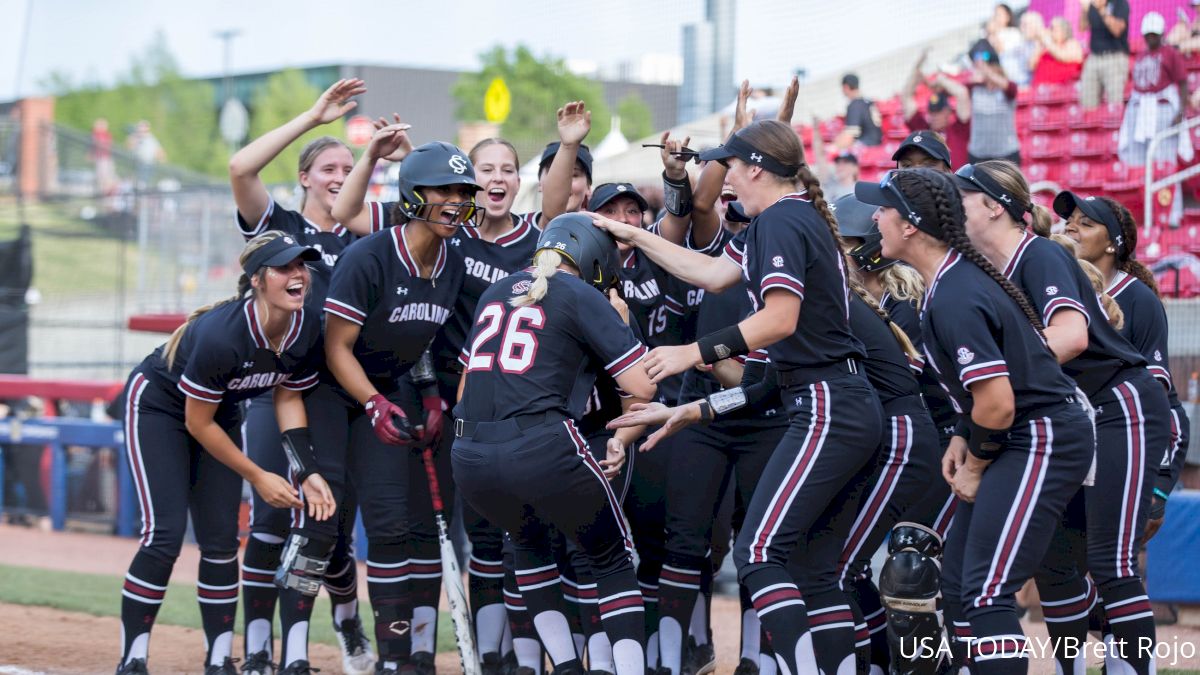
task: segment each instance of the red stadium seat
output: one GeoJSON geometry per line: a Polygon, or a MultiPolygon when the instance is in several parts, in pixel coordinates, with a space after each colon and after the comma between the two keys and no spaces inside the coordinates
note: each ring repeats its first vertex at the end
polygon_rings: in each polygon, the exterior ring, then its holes
{"type": "Polygon", "coordinates": [[[1123,121],[1124,109],[1123,103],[1104,103],[1098,109],[1100,112],[1100,123],[1103,128],[1112,129],[1119,129],[1123,121]]]}
{"type": "Polygon", "coordinates": [[[1033,159],[1057,159],[1062,157],[1067,146],[1066,141],[1061,135],[1053,134],[1038,133],[1028,136],[1028,144],[1022,146],[1022,152],[1033,159]]]}
{"type": "Polygon", "coordinates": [[[1032,163],[1021,166],[1030,184],[1046,181],[1058,183],[1061,177],[1061,164],[1058,162],[1051,162],[1047,163],[1032,163]]]}
{"type": "Polygon", "coordinates": [[[1041,105],[1035,105],[1030,108],[1030,115],[1028,128],[1035,131],[1056,131],[1064,126],[1066,119],[1066,111],[1059,107],[1049,107],[1041,105]]]}
{"type": "Polygon", "coordinates": [[[885,138],[899,140],[903,140],[909,132],[904,116],[898,113],[890,115],[884,118],[884,134],[885,138]]]}
{"type": "Polygon", "coordinates": [[[1096,191],[1102,188],[1103,184],[1101,165],[1083,160],[1075,160],[1067,164],[1066,171],[1062,181],[1071,191],[1088,192],[1096,191]]]}
{"type": "Polygon", "coordinates": [[[860,166],[867,166],[875,168],[886,169],[895,168],[895,162],[890,158],[898,146],[898,143],[886,143],[882,145],[871,147],[869,146],[861,148],[858,157],[860,166]]]}
{"type": "Polygon", "coordinates": [[[1032,88],[1031,101],[1036,104],[1058,104],[1074,102],[1078,99],[1077,87],[1075,83],[1058,84],[1054,83],[1041,83],[1032,88]]]}
{"type": "Polygon", "coordinates": [[[832,142],[836,136],[844,127],[844,120],[840,117],[836,117],[831,119],[820,121],[818,128],[823,140],[827,143],[832,142]]]}
{"type": "Polygon", "coordinates": [[[1118,132],[1100,129],[1095,131],[1075,131],[1070,135],[1069,144],[1069,151],[1072,156],[1086,158],[1111,156],[1116,147],[1116,137],[1118,132]]]}
{"type": "Polygon", "coordinates": [[[898,96],[893,96],[891,98],[875,102],[880,114],[885,117],[898,114],[902,115],[902,103],[898,96]]]}
{"type": "Polygon", "coordinates": [[[1103,186],[1106,192],[1134,192],[1140,194],[1144,184],[1144,168],[1131,166],[1119,161],[1109,163],[1105,174],[1103,186]]]}

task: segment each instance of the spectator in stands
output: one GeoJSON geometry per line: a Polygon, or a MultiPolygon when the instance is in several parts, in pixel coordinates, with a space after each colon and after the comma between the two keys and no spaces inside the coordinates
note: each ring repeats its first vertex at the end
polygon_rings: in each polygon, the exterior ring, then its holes
{"type": "Polygon", "coordinates": [[[951,154],[945,143],[945,138],[941,133],[927,129],[911,132],[897,149],[892,158],[897,164],[897,169],[922,168],[928,168],[943,171],[948,173],[952,172],[952,166],[951,154]]]}
{"type": "MultiPolygon", "coordinates": [[[[1007,77],[1020,87],[1028,86],[1031,82],[1035,54],[1038,48],[1040,35],[1046,31],[1042,15],[1035,11],[1026,11],[1021,17],[1017,39],[1000,51],[1000,62],[1007,77]]],[[[988,40],[994,44],[995,40],[988,40]]]]}
{"type": "Polygon", "coordinates": [[[1083,6],[1080,16],[1079,31],[1090,31],[1090,52],[1083,66],[1081,78],[1080,103],[1085,108],[1093,108],[1099,105],[1102,90],[1107,102],[1122,103],[1129,65],[1128,25],[1130,10],[1127,0],[1082,0],[1083,6]]]}
{"type": "Polygon", "coordinates": [[[972,121],[968,146],[968,161],[973,164],[990,159],[1004,159],[1020,165],[1020,154],[1015,122],[1017,86],[1006,77],[999,63],[995,49],[987,40],[979,40],[972,46],[969,55],[974,66],[970,81],[972,121]]]}
{"type": "Polygon", "coordinates": [[[859,161],[856,155],[846,151],[842,151],[834,159],[831,171],[823,157],[818,158],[818,175],[823,193],[830,199],[835,200],[847,194],[853,194],[860,172],[859,161]]]}
{"type": "MultiPolygon", "coordinates": [[[[1143,165],[1147,159],[1148,143],[1160,131],[1177,124],[1182,120],[1188,100],[1186,70],[1182,57],[1176,49],[1163,43],[1162,37],[1165,31],[1165,18],[1157,12],[1149,12],[1142,18],[1141,31],[1148,49],[1135,60],[1132,71],[1133,89],[1118,137],[1118,153],[1121,160],[1130,165],[1143,165]]],[[[1177,135],[1160,142],[1154,160],[1173,160],[1178,150],[1177,135]]]]}
{"type": "MultiPolygon", "coordinates": [[[[1183,55],[1188,56],[1195,52],[1200,51],[1200,12],[1193,17],[1189,17],[1187,13],[1181,6],[1177,10],[1177,21],[1165,37],[1166,43],[1177,48],[1183,55]]],[[[1192,0],[1193,11],[1200,4],[1200,0],[1192,0]]]]}
{"type": "Polygon", "coordinates": [[[1055,17],[1051,22],[1048,30],[1043,30],[1039,36],[1033,58],[1032,84],[1066,84],[1079,80],[1084,57],[1082,45],[1073,35],[1069,21],[1062,17],[1055,17]]]}
{"type": "Polygon", "coordinates": [[[848,150],[856,141],[866,146],[879,146],[882,142],[881,115],[873,102],[863,97],[859,90],[859,77],[851,72],[842,78],[842,90],[849,102],[845,116],[845,127],[835,140],[835,145],[842,150],[848,150]]]}
{"type": "Polygon", "coordinates": [[[971,103],[970,93],[965,86],[941,72],[937,73],[931,84],[931,91],[924,114],[919,110],[916,99],[917,86],[925,79],[922,70],[928,55],[927,48],[917,62],[901,94],[902,108],[907,128],[911,131],[930,129],[943,135],[952,159],[951,165],[956,167],[966,162],[970,133],[971,103]]]}

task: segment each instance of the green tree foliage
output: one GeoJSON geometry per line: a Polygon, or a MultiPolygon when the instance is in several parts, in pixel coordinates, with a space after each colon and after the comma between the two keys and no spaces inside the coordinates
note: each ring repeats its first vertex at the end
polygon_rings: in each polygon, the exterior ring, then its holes
{"type": "Polygon", "coordinates": [[[584,100],[592,112],[592,128],[586,142],[594,147],[608,133],[611,122],[609,110],[603,99],[601,84],[570,73],[562,59],[552,57],[538,58],[525,46],[519,44],[512,52],[499,45],[480,55],[481,68],[476,72],[464,73],[454,85],[453,94],[458,103],[457,116],[460,121],[484,121],[484,98],[487,88],[495,77],[503,78],[512,94],[511,112],[501,127],[501,135],[516,146],[524,162],[538,154],[546,143],[557,139],[555,111],[567,101],[584,100]]]}
{"type": "MultiPolygon", "coordinates": [[[[322,92],[307,81],[303,73],[299,70],[289,69],[271,75],[256,93],[251,105],[250,138],[256,138],[284,124],[310,108],[322,92]]],[[[278,183],[294,183],[297,179],[298,160],[301,150],[309,141],[322,136],[329,135],[342,139],[346,137],[345,122],[341,119],[308,132],[278,155],[260,174],[263,181],[269,184],[278,183]]]]}
{"type": "Polygon", "coordinates": [[[620,117],[622,134],[631,142],[644,138],[654,133],[654,129],[651,111],[643,99],[637,93],[630,93],[618,102],[617,113],[620,117]]]}
{"type": "Polygon", "coordinates": [[[158,33],[146,50],[133,59],[127,72],[119,76],[115,86],[109,87],[94,81],[78,84],[62,73],[52,73],[42,85],[56,96],[56,122],[85,132],[90,130],[95,120],[102,117],[107,119],[116,145],[123,146],[129,133],[139,120],[146,120],[166,153],[167,162],[200,172],[223,176],[228,153],[217,132],[217,104],[211,86],[205,82],[186,80],[180,73],[178,63],[170,52],[163,34],[158,33]]]}

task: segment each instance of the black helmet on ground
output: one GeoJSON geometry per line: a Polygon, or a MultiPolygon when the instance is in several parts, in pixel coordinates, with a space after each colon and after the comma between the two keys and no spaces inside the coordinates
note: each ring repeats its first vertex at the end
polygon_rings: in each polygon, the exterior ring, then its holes
{"type": "Polygon", "coordinates": [[[453,224],[474,226],[477,211],[473,194],[483,189],[476,183],[474,168],[467,154],[454,145],[443,142],[430,142],[417,147],[401,162],[398,178],[399,208],[408,220],[428,220],[429,211],[421,212],[424,207],[445,206],[462,206],[453,224]],[[451,187],[459,185],[470,186],[472,197],[466,202],[428,202],[421,188],[451,187]]]}
{"type": "Polygon", "coordinates": [[[615,240],[606,232],[594,226],[591,217],[580,213],[568,213],[557,216],[549,222],[539,238],[534,255],[543,250],[554,250],[574,265],[580,272],[580,277],[586,282],[603,292],[617,283],[620,260],[615,240]]]}

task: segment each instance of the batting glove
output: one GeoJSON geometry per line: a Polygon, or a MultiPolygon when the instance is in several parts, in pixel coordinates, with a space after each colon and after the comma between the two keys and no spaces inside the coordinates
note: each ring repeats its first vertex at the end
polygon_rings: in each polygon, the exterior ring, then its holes
{"type": "Polygon", "coordinates": [[[402,409],[389,401],[382,394],[376,394],[370,398],[364,406],[375,434],[384,443],[391,445],[404,445],[409,443],[416,437],[416,432],[402,409]]]}

